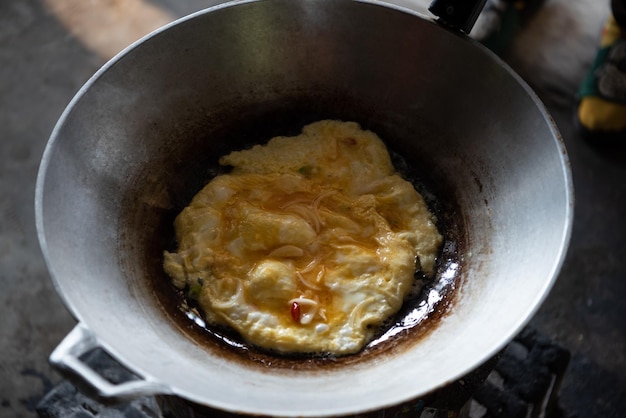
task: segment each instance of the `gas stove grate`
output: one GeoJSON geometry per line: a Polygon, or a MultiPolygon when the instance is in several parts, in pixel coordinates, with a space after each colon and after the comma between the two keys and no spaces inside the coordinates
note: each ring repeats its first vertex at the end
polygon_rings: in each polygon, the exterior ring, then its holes
{"type": "MultiPolygon", "coordinates": [[[[427,397],[384,410],[356,415],[349,418],[561,418],[566,415],[559,409],[558,394],[560,384],[569,363],[570,353],[531,328],[527,327],[499,354],[470,374],[427,397]]],[[[88,397],[67,381],[63,381],[47,394],[36,407],[40,418],[96,418],[100,417],[167,418],[233,418],[235,415],[192,405],[179,398],[168,396],[146,397],[122,404],[106,405],[88,397]]],[[[115,383],[131,380],[135,377],[100,349],[87,354],[84,360],[104,377],[115,383]]]]}

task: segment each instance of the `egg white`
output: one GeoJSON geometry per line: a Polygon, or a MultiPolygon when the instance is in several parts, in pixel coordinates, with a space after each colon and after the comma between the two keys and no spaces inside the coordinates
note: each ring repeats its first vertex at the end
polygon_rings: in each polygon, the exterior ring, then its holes
{"type": "Polygon", "coordinates": [[[399,309],[413,285],[416,269],[432,276],[442,238],[436,227],[435,218],[413,186],[396,174],[385,145],[373,132],[362,130],[357,123],[326,120],[307,125],[297,137],[275,137],[266,144],[228,154],[220,159],[221,164],[234,167],[230,173],[216,177],[200,191],[175,220],[178,250],[164,253],[164,267],[176,287],[191,288],[208,322],[232,327],[253,345],[282,352],[349,354],[359,351],[370,339],[374,330],[399,309]]]}

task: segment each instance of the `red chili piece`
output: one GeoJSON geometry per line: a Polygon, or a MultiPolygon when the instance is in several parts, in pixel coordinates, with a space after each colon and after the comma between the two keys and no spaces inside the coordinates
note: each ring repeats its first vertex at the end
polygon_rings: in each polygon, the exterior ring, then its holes
{"type": "Polygon", "coordinates": [[[290,312],[292,317],[295,322],[300,323],[301,315],[301,311],[300,306],[297,302],[293,302],[291,308],[290,312]]]}

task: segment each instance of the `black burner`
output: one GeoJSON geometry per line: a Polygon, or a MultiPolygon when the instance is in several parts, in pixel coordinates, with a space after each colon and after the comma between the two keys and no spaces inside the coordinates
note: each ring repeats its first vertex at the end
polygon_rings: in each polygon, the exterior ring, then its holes
{"type": "MultiPolygon", "coordinates": [[[[380,411],[356,415],[348,418],[380,418],[385,417],[410,418],[562,418],[566,416],[558,406],[558,390],[570,358],[570,353],[530,328],[525,328],[502,352],[468,375],[432,394],[410,402],[380,411]]],[[[47,394],[36,408],[41,418],[91,418],[104,417],[161,418],[233,418],[239,416],[194,405],[179,398],[168,396],[146,397],[127,403],[110,406],[98,402],[86,396],[65,380],[47,394]]],[[[101,350],[94,350],[83,359],[104,377],[115,383],[131,380],[135,377],[101,350]]]]}

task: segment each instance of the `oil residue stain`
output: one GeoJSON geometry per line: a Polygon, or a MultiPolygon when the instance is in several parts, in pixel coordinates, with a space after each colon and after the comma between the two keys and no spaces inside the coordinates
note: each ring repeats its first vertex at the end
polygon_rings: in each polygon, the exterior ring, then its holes
{"type": "MultiPolygon", "coordinates": [[[[333,355],[316,353],[291,355],[268,351],[248,344],[242,337],[232,330],[207,324],[198,309],[184,293],[173,286],[162,268],[162,250],[175,248],[173,221],[180,210],[174,205],[154,213],[154,206],[140,211],[143,215],[128,221],[142,231],[152,230],[149,236],[143,235],[144,267],[160,308],[183,334],[204,348],[212,355],[219,355],[230,361],[241,362],[250,367],[271,368],[278,371],[304,370],[311,372],[376,360],[382,355],[399,353],[414,346],[431,331],[435,329],[440,320],[452,309],[462,274],[462,257],[464,242],[463,218],[458,215],[458,209],[449,190],[438,190],[432,194],[432,188],[417,180],[425,178],[390,150],[394,165],[406,179],[412,182],[437,217],[439,230],[445,239],[438,257],[436,275],[430,280],[416,272],[416,291],[411,293],[398,313],[379,329],[374,338],[358,353],[339,357],[333,355]],[[439,195],[447,198],[439,200],[439,195]]],[[[202,177],[208,180],[216,174],[215,170],[208,170],[202,177]]]]}

